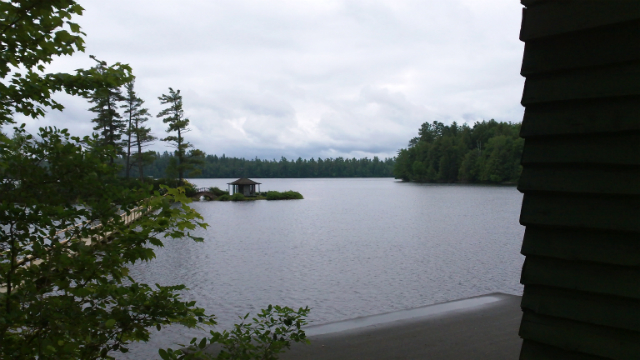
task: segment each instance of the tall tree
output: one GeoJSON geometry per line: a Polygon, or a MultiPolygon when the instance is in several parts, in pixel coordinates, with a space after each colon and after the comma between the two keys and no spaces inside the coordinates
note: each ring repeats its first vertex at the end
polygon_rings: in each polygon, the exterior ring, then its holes
{"type": "Polygon", "coordinates": [[[184,139],[184,134],[190,131],[189,124],[189,119],[185,118],[184,114],[182,97],[179,90],[175,91],[169,86],[169,95],[164,94],[158,98],[162,105],[168,105],[168,107],[162,110],[156,117],[163,118],[163,122],[169,125],[166,132],[175,134],[166,137],[160,140],[167,142],[176,149],[175,153],[177,160],[175,167],[180,183],[184,178],[185,172],[190,171],[191,175],[196,165],[201,164],[204,153],[196,149],[190,149],[194,146],[184,139]]]}
{"type": "MultiPolygon", "coordinates": [[[[99,137],[79,139],[65,129],[41,128],[37,136],[29,135],[24,122],[14,129],[13,136],[0,135],[0,359],[111,359],[114,351],[126,352],[128,342],[149,340],[150,328],[177,323],[192,327],[215,323],[213,317],[180,296],[184,286],[150,286],[136,281],[129,273],[130,266],[137,261],[149,261],[155,257],[153,246],[179,238],[195,238],[190,232],[198,227],[205,227],[201,217],[186,204],[190,201],[180,189],[166,189],[166,196],[154,196],[149,189],[130,189],[117,175],[117,168],[103,164],[115,155],[114,148],[95,145],[99,137]],[[142,211],[146,213],[133,225],[124,219],[142,211]]],[[[119,86],[131,80],[130,67],[121,64],[101,69],[77,70],[75,74],[45,74],[46,66],[54,57],[82,51],[82,33],[78,25],[70,21],[72,14],[80,15],[83,9],[73,0],[2,0],[0,5],[0,125],[15,123],[14,112],[37,118],[44,115],[46,107],[60,110],[64,107],[51,98],[52,94],[63,91],[73,95],[89,96],[97,89],[119,86]]],[[[272,358],[293,342],[305,341],[304,330],[299,330],[309,309],[298,310],[268,306],[253,324],[240,324],[232,332],[216,333],[198,344],[201,349],[209,342],[220,342],[223,348],[221,358],[272,358]]],[[[199,354],[188,355],[169,349],[159,351],[163,358],[193,358],[199,354]]]]}
{"type": "Polygon", "coordinates": [[[126,147],[125,162],[125,175],[128,179],[130,175],[130,170],[133,166],[131,159],[131,147],[137,147],[137,153],[134,155],[138,169],[139,179],[143,181],[143,167],[145,163],[148,163],[152,154],[148,153],[143,153],[143,148],[148,145],[156,139],[150,132],[150,128],[143,126],[148,119],[149,114],[148,109],[143,107],[144,101],[136,95],[134,88],[135,80],[125,84],[126,95],[125,93],[123,109],[125,113],[127,124],[127,130],[126,132],[127,138],[124,145],[126,147]]]}
{"type": "Polygon", "coordinates": [[[518,137],[520,124],[516,123],[497,122],[493,119],[489,121],[476,122],[472,128],[465,124],[458,126],[455,122],[448,126],[440,122],[424,123],[419,130],[419,136],[411,140],[407,149],[401,149],[398,153],[394,170],[395,177],[407,181],[434,182],[453,182],[457,181],[472,182],[491,182],[495,183],[508,182],[512,183],[517,182],[520,175],[521,167],[519,163],[524,142],[518,137]]]}
{"type": "Polygon", "coordinates": [[[14,123],[13,114],[18,113],[34,118],[43,117],[47,108],[61,110],[65,107],[51,97],[54,93],[64,91],[69,94],[87,96],[95,88],[106,82],[112,82],[130,76],[131,68],[127,65],[117,63],[99,73],[93,68],[88,70],[82,69],[76,70],[75,74],[63,73],[46,73],[46,66],[55,58],[62,55],[70,55],[77,51],[84,51],[83,33],[77,23],[71,21],[72,16],[82,14],[83,7],[71,0],[23,0],[21,1],[0,1],[0,75],[0,125],[14,123]]]}
{"type": "Polygon", "coordinates": [[[135,156],[136,165],[138,169],[138,176],[140,181],[144,181],[144,166],[151,164],[155,158],[155,151],[143,151],[143,149],[157,139],[157,138],[150,133],[151,129],[142,125],[141,123],[148,120],[148,118],[141,118],[136,121],[134,127],[134,144],[137,148],[137,152],[135,156]]]}
{"type": "MultiPolygon", "coordinates": [[[[105,84],[104,86],[94,90],[89,98],[89,102],[95,104],[89,110],[96,113],[96,117],[92,120],[96,125],[93,129],[99,131],[100,139],[99,146],[105,147],[109,146],[113,148],[117,154],[121,153],[122,147],[120,140],[122,136],[126,131],[126,124],[122,117],[118,111],[119,103],[125,100],[121,93],[120,85],[112,84],[105,84]]],[[[97,60],[93,55],[92,58],[98,63],[95,67],[100,74],[106,71],[107,66],[106,62],[97,60]]],[[[111,165],[114,161],[114,157],[112,156],[109,161],[111,165]]]]}
{"type": "Polygon", "coordinates": [[[117,176],[117,168],[103,165],[113,154],[113,149],[98,146],[86,148],[98,139],[72,137],[67,130],[41,129],[37,137],[27,134],[23,127],[17,128],[11,141],[0,143],[0,184],[0,225],[0,319],[0,359],[85,359],[108,358],[108,352],[126,350],[128,342],[149,339],[148,327],[166,325],[175,321],[194,327],[202,318],[205,323],[213,323],[212,318],[199,309],[180,299],[178,293],[182,287],[151,287],[127,276],[129,267],[136,261],[151,260],[154,256],[149,244],[161,245],[168,233],[176,239],[190,236],[180,230],[202,225],[197,214],[185,207],[176,212],[172,211],[172,196],[184,197],[181,201],[190,201],[176,190],[163,197],[154,197],[145,189],[136,190],[127,188],[117,176]],[[123,215],[140,210],[140,205],[150,211],[132,226],[127,224],[123,215]]]}
{"type": "MultiPolygon", "coordinates": [[[[181,301],[177,287],[150,287],[127,277],[128,268],[134,261],[154,258],[147,244],[157,242],[156,231],[165,226],[160,238],[179,235],[174,231],[200,225],[197,215],[186,208],[173,213],[172,204],[154,205],[155,201],[165,202],[166,197],[151,198],[148,194],[124,188],[118,181],[113,167],[104,167],[103,162],[114,156],[113,149],[92,146],[96,139],[72,137],[66,129],[41,128],[38,136],[27,134],[24,123],[15,128],[13,137],[0,136],[0,278],[0,359],[91,359],[108,357],[110,352],[126,349],[126,343],[148,339],[148,327],[180,322],[192,325],[210,322],[211,318],[190,303],[181,301]],[[135,229],[122,223],[121,211],[128,212],[142,204],[159,210],[142,219],[135,229]],[[163,219],[151,219],[164,211],[163,219]],[[87,144],[98,151],[88,151],[87,144]],[[104,226],[92,226],[98,221],[104,226]],[[108,237],[113,241],[100,242],[108,237]]],[[[47,107],[62,110],[64,106],[50,98],[54,93],[64,91],[73,95],[89,96],[98,89],[130,82],[130,68],[126,65],[79,70],[74,74],[45,74],[46,66],[55,57],[83,50],[82,33],[78,25],[69,20],[73,14],[81,15],[82,7],[72,0],[16,0],[0,2],[0,125],[14,123],[13,114],[18,113],[35,118],[43,116],[47,107]]]]}

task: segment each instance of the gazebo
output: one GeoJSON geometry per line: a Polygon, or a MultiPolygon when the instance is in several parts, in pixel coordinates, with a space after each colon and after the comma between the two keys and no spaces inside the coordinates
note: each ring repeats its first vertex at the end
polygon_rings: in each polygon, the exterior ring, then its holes
{"type": "Polygon", "coordinates": [[[236,193],[240,193],[246,196],[256,196],[256,184],[258,187],[258,194],[260,191],[260,187],[258,186],[262,183],[259,183],[247,178],[241,178],[233,182],[228,183],[229,194],[232,195],[236,193]]]}

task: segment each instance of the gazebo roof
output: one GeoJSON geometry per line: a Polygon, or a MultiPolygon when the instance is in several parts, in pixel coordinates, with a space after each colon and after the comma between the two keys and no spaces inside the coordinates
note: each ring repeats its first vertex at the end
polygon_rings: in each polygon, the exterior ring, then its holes
{"type": "Polygon", "coordinates": [[[256,182],[247,178],[241,178],[237,180],[227,184],[232,185],[251,185],[262,184],[257,182],[256,182]]]}

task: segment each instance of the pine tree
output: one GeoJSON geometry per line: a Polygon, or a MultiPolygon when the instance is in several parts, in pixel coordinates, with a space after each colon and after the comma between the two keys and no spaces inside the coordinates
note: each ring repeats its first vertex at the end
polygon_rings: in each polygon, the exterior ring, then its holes
{"type": "Polygon", "coordinates": [[[130,169],[134,166],[131,160],[131,147],[137,147],[137,152],[134,156],[136,161],[135,162],[138,168],[139,178],[142,182],[143,178],[143,166],[153,160],[153,155],[148,152],[143,154],[143,147],[147,146],[156,139],[150,132],[151,130],[143,125],[148,119],[149,114],[148,109],[143,107],[144,101],[136,95],[134,88],[135,80],[125,84],[126,95],[124,100],[125,104],[121,107],[124,109],[128,124],[126,133],[127,138],[124,144],[126,148],[125,169],[125,175],[128,179],[130,175],[130,169]]]}
{"type": "MultiPolygon", "coordinates": [[[[92,121],[97,124],[93,129],[99,131],[100,141],[99,146],[106,147],[111,147],[118,153],[122,153],[122,145],[120,141],[123,134],[126,130],[126,125],[118,111],[118,103],[124,100],[119,86],[114,86],[104,85],[106,86],[94,90],[90,96],[89,102],[95,104],[89,110],[97,114],[92,121]]],[[[92,58],[99,64],[94,67],[99,73],[105,72],[107,68],[106,62],[97,60],[93,55],[92,58]]],[[[110,155],[110,164],[114,163],[114,157],[110,155]]]]}
{"type": "Polygon", "coordinates": [[[194,146],[185,140],[183,135],[192,130],[188,127],[190,121],[184,115],[182,97],[179,90],[175,91],[169,86],[169,95],[164,94],[158,98],[162,105],[168,105],[168,107],[161,111],[156,117],[163,118],[163,122],[169,124],[169,128],[165,131],[169,133],[175,132],[177,134],[166,137],[160,140],[169,142],[171,146],[175,147],[175,153],[177,160],[176,169],[180,183],[184,179],[185,171],[191,171],[189,175],[197,174],[198,170],[194,171],[195,165],[202,164],[204,153],[197,149],[190,149],[194,146]]]}
{"type": "MultiPolygon", "coordinates": [[[[143,151],[143,148],[149,145],[158,138],[150,134],[151,129],[147,127],[142,126],[142,122],[140,118],[134,126],[134,132],[135,136],[133,145],[137,147],[137,152],[135,155],[135,160],[138,172],[140,182],[144,180],[144,166],[151,164],[155,159],[155,151],[143,151]]],[[[144,121],[149,120],[144,117],[144,121]]]]}

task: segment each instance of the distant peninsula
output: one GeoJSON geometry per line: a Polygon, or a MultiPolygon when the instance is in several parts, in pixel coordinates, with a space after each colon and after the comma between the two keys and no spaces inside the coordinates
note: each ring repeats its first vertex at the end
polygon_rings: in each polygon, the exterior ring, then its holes
{"type": "Polygon", "coordinates": [[[460,126],[455,122],[448,126],[440,122],[424,123],[419,130],[419,136],[410,140],[407,148],[399,150],[394,169],[394,176],[405,181],[444,183],[478,183],[517,184],[522,168],[520,164],[525,139],[519,137],[521,123],[499,122],[493,120],[477,122],[471,127],[466,124],[460,126]]]}

